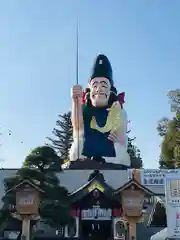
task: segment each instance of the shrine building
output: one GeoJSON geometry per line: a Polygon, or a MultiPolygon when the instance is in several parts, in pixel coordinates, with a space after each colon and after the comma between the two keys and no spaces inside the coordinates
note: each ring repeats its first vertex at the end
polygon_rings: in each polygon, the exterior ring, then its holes
{"type": "MultiPolygon", "coordinates": [[[[166,216],[164,198],[164,186],[156,184],[149,186],[142,185],[142,176],[140,176],[141,171],[133,171],[132,169],[122,170],[95,170],[89,169],[85,170],[71,169],[67,169],[58,175],[61,183],[69,190],[69,196],[71,203],[71,211],[74,221],[68,226],[57,229],[51,227],[44,222],[43,219],[39,219],[32,230],[33,239],[66,239],[70,238],[77,239],[95,238],[102,239],[112,239],[121,240],[132,239],[143,240],[148,239],[157,232],[166,227],[166,216]]],[[[0,223],[0,232],[2,239],[18,239],[18,236],[21,232],[22,225],[21,221],[12,217],[0,223]]],[[[3,179],[15,175],[17,170],[1,169],[0,194],[3,198],[4,192],[3,179]]],[[[1,201],[1,209],[4,208],[1,201]]]]}

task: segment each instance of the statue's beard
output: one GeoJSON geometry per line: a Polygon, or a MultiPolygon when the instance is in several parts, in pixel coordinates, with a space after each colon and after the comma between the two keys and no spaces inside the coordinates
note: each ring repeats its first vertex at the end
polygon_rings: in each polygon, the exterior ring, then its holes
{"type": "Polygon", "coordinates": [[[106,93],[103,93],[99,94],[92,94],[90,100],[91,98],[91,102],[94,107],[104,107],[108,105],[109,97],[106,93]]]}

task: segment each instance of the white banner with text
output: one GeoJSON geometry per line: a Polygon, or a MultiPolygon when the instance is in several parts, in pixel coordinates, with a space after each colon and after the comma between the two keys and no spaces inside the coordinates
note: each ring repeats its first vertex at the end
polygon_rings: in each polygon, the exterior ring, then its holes
{"type": "Polygon", "coordinates": [[[140,170],[141,174],[141,184],[145,186],[149,186],[156,185],[163,186],[164,184],[165,175],[168,174],[172,174],[170,173],[176,174],[180,174],[180,169],[142,169],[140,170]]]}

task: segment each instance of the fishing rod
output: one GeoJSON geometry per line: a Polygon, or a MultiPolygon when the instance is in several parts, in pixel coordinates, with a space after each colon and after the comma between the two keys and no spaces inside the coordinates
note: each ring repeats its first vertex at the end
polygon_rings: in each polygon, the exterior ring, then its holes
{"type": "MultiPolygon", "coordinates": [[[[79,31],[78,26],[78,22],[77,20],[76,33],[76,83],[78,86],[79,82],[79,31]]],[[[78,133],[77,139],[78,137],[77,142],[78,140],[77,144],[78,158],[79,161],[80,152],[79,154],[79,129],[80,125],[79,120],[79,100],[77,97],[77,115],[78,127],[78,131],[77,135],[78,133]]]]}
{"type": "MultiPolygon", "coordinates": [[[[75,59],[75,72],[76,80],[75,82],[77,86],[79,83],[79,35],[78,22],[77,20],[76,29],[76,44],[75,48],[76,46],[75,59]]],[[[79,120],[79,101],[78,96],[76,100],[77,106],[77,123],[78,127],[77,132],[77,160],[78,160],[80,155],[79,146],[79,129],[80,125],[79,120]]],[[[64,155],[66,154],[65,152],[64,155]]]]}
{"type": "Polygon", "coordinates": [[[76,84],[79,84],[79,34],[78,27],[78,23],[77,21],[76,32],[76,84]]]}

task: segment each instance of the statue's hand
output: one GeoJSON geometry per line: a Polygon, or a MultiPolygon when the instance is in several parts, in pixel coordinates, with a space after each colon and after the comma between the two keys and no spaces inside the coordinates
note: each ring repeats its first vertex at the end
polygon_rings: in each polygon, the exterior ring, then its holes
{"type": "Polygon", "coordinates": [[[74,85],[72,88],[71,92],[72,98],[73,99],[81,99],[82,97],[83,92],[82,87],[83,86],[78,85],[74,85]]]}
{"type": "Polygon", "coordinates": [[[118,129],[114,131],[111,131],[108,137],[109,140],[113,142],[116,142],[124,144],[123,143],[123,138],[122,140],[121,135],[119,129],[118,129]]]}

